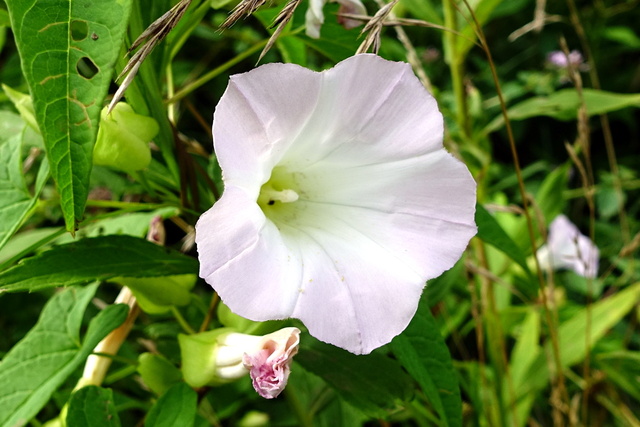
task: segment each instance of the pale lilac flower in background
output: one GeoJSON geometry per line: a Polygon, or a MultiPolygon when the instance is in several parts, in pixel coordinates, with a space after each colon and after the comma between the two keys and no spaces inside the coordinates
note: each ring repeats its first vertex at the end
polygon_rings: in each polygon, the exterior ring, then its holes
{"type": "Polygon", "coordinates": [[[568,68],[570,64],[576,68],[581,71],[588,71],[588,65],[584,63],[584,59],[582,54],[576,50],[572,50],[567,57],[563,51],[556,51],[550,52],[547,56],[547,62],[551,65],[556,68],[564,69],[568,68]]]}
{"type": "Polygon", "coordinates": [[[579,275],[589,278],[593,278],[597,277],[599,261],[599,250],[588,237],[580,233],[579,229],[564,215],[559,215],[550,224],[547,243],[538,249],[537,255],[540,266],[545,269],[568,269],[572,270],[579,275]]]}
{"type": "Polygon", "coordinates": [[[312,336],[360,355],[385,344],[405,329],[416,311],[426,280],[436,277],[454,265],[477,230],[474,221],[476,184],[466,166],[443,149],[443,120],[433,97],[427,92],[406,63],[390,62],[369,53],[346,59],[329,70],[318,73],[293,64],[267,64],[243,74],[233,76],[216,109],[213,127],[215,151],[223,172],[225,190],[220,200],[200,218],[195,228],[201,275],[212,286],[232,311],[251,320],[260,321],[292,317],[302,320],[312,336]]]}
{"type": "MultiPolygon", "coordinates": [[[[324,16],[323,9],[328,0],[310,0],[308,9],[305,16],[306,22],[306,33],[309,37],[316,38],[320,38],[320,29],[324,21],[324,16]]],[[[344,14],[367,15],[366,9],[360,0],[333,0],[340,3],[339,14],[344,14]]],[[[337,21],[347,29],[351,29],[363,24],[357,20],[347,18],[343,18],[339,16],[337,21]]]]}
{"type": "Polygon", "coordinates": [[[268,399],[276,398],[284,389],[288,381],[292,359],[297,352],[300,340],[300,329],[293,327],[288,327],[264,336],[256,336],[233,332],[220,335],[216,341],[216,345],[212,353],[215,360],[212,362],[215,370],[214,374],[217,381],[222,382],[238,379],[249,373],[254,388],[259,395],[268,399]]]}

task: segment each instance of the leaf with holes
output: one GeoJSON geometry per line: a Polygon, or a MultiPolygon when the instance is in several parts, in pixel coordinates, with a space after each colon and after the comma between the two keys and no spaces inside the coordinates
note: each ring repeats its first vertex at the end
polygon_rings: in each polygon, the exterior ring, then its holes
{"type": "Polygon", "coordinates": [[[91,0],[6,0],[24,74],[31,91],[37,120],[44,139],[53,177],[56,181],[67,229],[73,231],[83,214],[88,190],[93,145],[96,137],[100,112],[111,78],[115,62],[120,51],[131,6],[131,0],[105,0],[98,2],[91,0]]]}

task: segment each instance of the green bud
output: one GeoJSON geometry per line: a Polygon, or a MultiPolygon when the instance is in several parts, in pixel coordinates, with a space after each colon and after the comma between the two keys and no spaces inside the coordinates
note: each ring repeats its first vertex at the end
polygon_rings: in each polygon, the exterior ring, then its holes
{"type": "Polygon", "coordinates": [[[262,335],[273,332],[286,326],[288,322],[281,320],[258,322],[249,320],[232,312],[228,306],[221,301],[217,305],[217,315],[218,319],[223,326],[231,328],[240,333],[255,335],[262,335]]]}
{"type": "Polygon", "coordinates": [[[220,385],[229,382],[246,375],[248,371],[242,367],[242,353],[238,354],[237,360],[230,360],[228,365],[237,367],[237,375],[220,375],[220,369],[224,367],[217,362],[219,349],[224,345],[224,338],[235,330],[228,328],[221,328],[214,330],[190,335],[178,334],[178,340],[181,352],[182,366],[182,372],[185,382],[193,388],[198,388],[207,385],[220,385]]]}
{"type": "Polygon", "coordinates": [[[35,113],[32,100],[30,95],[19,92],[6,85],[2,84],[2,89],[14,105],[22,118],[29,126],[39,134],[40,130],[35,117],[35,113]]]}
{"type": "Polygon", "coordinates": [[[150,353],[142,353],[139,357],[138,362],[139,362],[137,370],[145,384],[154,392],[158,395],[161,395],[173,385],[182,380],[182,374],[178,368],[165,358],[159,355],[150,353]]]}
{"type": "Polygon", "coordinates": [[[266,413],[254,410],[251,410],[244,415],[237,425],[239,427],[268,427],[270,424],[270,419],[268,414],[266,413]]]}
{"type": "Polygon", "coordinates": [[[111,113],[107,114],[108,107],[103,108],[96,144],[94,148],[93,159],[94,164],[112,167],[130,173],[146,168],[150,164],[151,158],[150,149],[148,143],[159,133],[159,126],[155,119],[137,114],[133,110],[128,104],[120,102],[116,104],[111,113]]]}
{"type": "Polygon", "coordinates": [[[172,306],[184,306],[190,303],[191,299],[191,290],[196,282],[196,275],[192,274],[142,278],[122,277],[111,279],[113,281],[131,289],[136,298],[141,309],[147,313],[154,314],[161,314],[169,311],[172,306]]]}

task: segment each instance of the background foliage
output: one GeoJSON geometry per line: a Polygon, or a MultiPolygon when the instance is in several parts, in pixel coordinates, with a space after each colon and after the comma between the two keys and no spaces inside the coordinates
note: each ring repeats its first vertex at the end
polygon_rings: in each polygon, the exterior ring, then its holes
{"type": "MultiPolygon", "coordinates": [[[[337,22],[338,4],[328,3],[319,40],[304,34],[306,2],[302,0],[273,46],[258,60],[274,29],[269,27],[285,3],[276,0],[222,32],[219,28],[238,1],[104,0],[7,0],[0,16],[0,260],[0,426],[33,425],[108,426],[301,425],[512,426],[563,425],[640,426],[640,336],[638,332],[640,286],[638,263],[640,190],[640,41],[638,0],[546,1],[520,0],[399,0],[381,33],[380,56],[409,63],[437,99],[446,121],[445,146],[468,164],[478,183],[477,236],[456,266],[428,284],[416,316],[403,334],[369,356],[355,356],[304,335],[284,397],[268,402],[253,392],[248,378],[217,387],[189,388],[182,380],[177,335],[221,327],[226,318],[209,286],[195,279],[197,268],[192,225],[222,192],[220,172],[211,143],[211,116],[231,74],[251,70],[259,62],[292,62],[321,71],[354,54],[368,35],[341,27],[337,22]],[[146,28],[175,5],[173,28],[162,41],[154,32],[136,50],[148,54],[127,89],[125,99],[137,114],[154,118],[158,126],[147,168],[126,172],[91,162],[102,110],[119,87],[114,82],[127,63],[126,51],[146,28]],[[548,224],[561,212],[570,217],[600,247],[600,275],[589,280],[570,271],[538,271],[532,249],[543,244],[548,224]],[[126,319],[126,305],[112,304],[122,285],[132,288],[143,309],[102,381],[75,391],[85,361],[99,341],[126,319]],[[560,49],[581,51],[586,61],[573,67],[553,66],[547,54],[560,49]],[[144,240],[153,217],[161,217],[167,234],[165,249],[144,240]],[[501,112],[503,98],[509,122],[501,112]]],[[[369,15],[374,15],[384,3],[365,1],[369,15]]],[[[267,332],[283,325],[252,325],[267,332]]]]}

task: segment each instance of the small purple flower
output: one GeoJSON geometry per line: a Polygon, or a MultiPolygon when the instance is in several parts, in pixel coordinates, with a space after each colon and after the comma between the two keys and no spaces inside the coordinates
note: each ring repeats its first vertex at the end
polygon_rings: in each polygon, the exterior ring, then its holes
{"type": "Polygon", "coordinates": [[[567,57],[563,51],[556,51],[550,52],[547,56],[547,62],[552,66],[559,69],[568,68],[570,65],[577,68],[581,71],[587,70],[587,64],[585,64],[583,56],[580,52],[576,50],[572,50],[567,57]]]}

